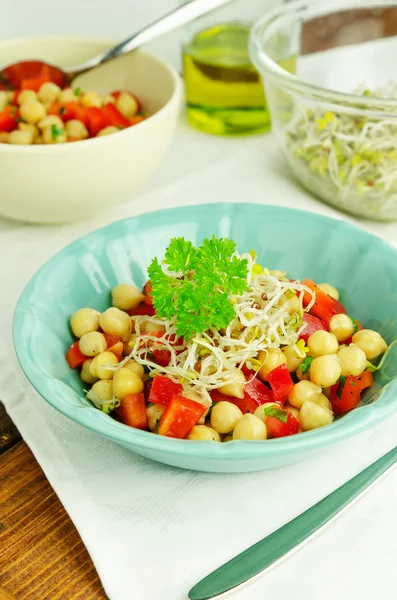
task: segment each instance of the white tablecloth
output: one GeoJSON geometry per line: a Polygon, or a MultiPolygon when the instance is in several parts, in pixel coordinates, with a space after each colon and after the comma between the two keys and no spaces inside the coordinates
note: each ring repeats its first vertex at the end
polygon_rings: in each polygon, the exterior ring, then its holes
{"type": "MultiPolygon", "coordinates": [[[[46,404],[30,387],[16,363],[12,349],[11,326],[13,310],[18,296],[31,276],[46,259],[73,239],[115,219],[169,206],[218,201],[240,202],[246,201],[302,208],[342,217],[310,197],[289,178],[271,136],[235,139],[225,139],[206,136],[181,126],[171,152],[149,187],[135,200],[106,214],[94,215],[90,222],[60,227],[43,227],[0,221],[0,274],[2,285],[0,300],[0,361],[2,374],[0,396],[75,524],[93,559],[110,600],[183,600],[191,586],[222,563],[271,532],[316,502],[395,445],[397,440],[397,416],[374,429],[326,451],[309,462],[261,473],[233,475],[217,475],[177,470],[142,459],[69,421],[46,404]]],[[[274,600],[371,600],[375,597],[391,600],[397,598],[397,474],[395,469],[336,522],[285,562],[228,595],[239,600],[270,598],[274,600]]],[[[397,244],[397,225],[362,223],[363,227],[397,244]]]]}

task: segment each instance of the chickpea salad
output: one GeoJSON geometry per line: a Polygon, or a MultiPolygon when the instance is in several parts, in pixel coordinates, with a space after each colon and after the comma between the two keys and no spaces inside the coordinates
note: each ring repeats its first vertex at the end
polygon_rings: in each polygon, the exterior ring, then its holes
{"type": "Polygon", "coordinates": [[[263,440],[293,435],[331,424],[336,417],[359,406],[363,390],[373,385],[373,373],[380,365],[376,364],[387,349],[387,344],[378,332],[363,327],[341,304],[337,289],[328,283],[315,284],[310,278],[302,281],[289,278],[285,272],[266,269],[256,261],[255,251],[240,255],[231,239],[212,237],[197,247],[183,238],[172,239],[161,262],[155,257],[148,268],[149,280],[141,291],[130,283],[118,285],[111,290],[111,306],[101,313],[91,308],[80,308],[70,319],[71,331],[77,340],[67,349],[66,360],[71,368],[80,370],[81,379],[87,386],[86,395],[95,407],[126,425],[172,438],[226,442],[232,440],[263,440]]]}
{"type": "Polygon", "coordinates": [[[142,122],[146,117],[139,99],[129,91],[120,90],[100,95],[97,91],[85,91],[80,88],[62,88],[43,74],[39,77],[21,80],[21,89],[9,90],[0,90],[0,142],[13,145],[54,144],[79,141],[112,134],[142,122]]]}

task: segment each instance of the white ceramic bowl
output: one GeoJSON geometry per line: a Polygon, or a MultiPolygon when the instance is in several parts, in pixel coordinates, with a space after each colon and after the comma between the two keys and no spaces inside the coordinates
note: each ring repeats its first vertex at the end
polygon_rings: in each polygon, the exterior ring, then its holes
{"type": "MultiPolygon", "coordinates": [[[[151,116],[142,123],[114,134],[100,138],[52,146],[45,145],[23,146],[0,144],[0,214],[13,219],[41,223],[57,223],[74,221],[90,217],[94,213],[113,204],[119,204],[132,198],[135,192],[154,172],[162,160],[170,144],[175,131],[181,99],[182,84],[178,74],[168,63],[147,52],[142,50],[120,57],[76,79],[76,87],[103,92],[120,89],[128,89],[137,95],[151,116]]],[[[7,41],[0,43],[0,65],[24,58],[45,59],[60,66],[75,65],[111,47],[113,43],[98,39],[69,36],[58,36],[7,41]]]]}

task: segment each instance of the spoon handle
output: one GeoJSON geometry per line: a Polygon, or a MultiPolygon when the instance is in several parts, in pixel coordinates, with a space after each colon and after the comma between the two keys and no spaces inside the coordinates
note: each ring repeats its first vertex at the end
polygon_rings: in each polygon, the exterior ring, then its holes
{"type": "Polygon", "coordinates": [[[66,72],[76,75],[98,66],[116,57],[130,52],[160,36],[188,23],[204,14],[209,12],[226,4],[232,0],[190,0],[192,1],[177,8],[144,28],[130,37],[109,50],[88,60],[84,63],[78,66],[65,69],[66,72]]]}

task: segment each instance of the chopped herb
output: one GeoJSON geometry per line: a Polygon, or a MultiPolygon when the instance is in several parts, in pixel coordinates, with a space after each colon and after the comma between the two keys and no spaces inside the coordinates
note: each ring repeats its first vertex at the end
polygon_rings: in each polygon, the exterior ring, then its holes
{"type": "Polygon", "coordinates": [[[154,433],[159,434],[159,432],[160,420],[158,419],[157,418],[154,430],[154,433]]]}
{"type": "Polygon", "coordinates": [[[18,117],[15,118],[15,121],[18,122],[23,122],[23,119],[22,118],[18,116],[18,117]]]}
{"type": "Polygon", "coordinates": [[[79,96],[81,95],[81,88],[75,88],[73,91],[74,95],[78,97],[79,96]]]}
{"type": "Polygon", "coordinates": [[[299,367],[302,373],[305,374],[309,371],[311,364],[314,359],[311,357],[306,357],[299,367]]]}
{"type": "Polygon", "coordinates": [[[288,417],[288,412],[280,409],[274,406],[269,406],[264,409],[264,411],[265,415],[269,417],[273,417],[284,423],[287,423],[288,417]]]}
{"type": "Polygon", "coordinates": [[[340,399],[341,399],[343,390],[346,382],[346,377],[345,377],[341,375],[339,379],[339,384],[338,389],[336,393],[337,398],[340,399]]]}
{"type": "Polygon", "coordinates": [[[59,113],[61,116],[65,113],[66,109],[63,105],[60,109],[59,113]]]}
{"type": "Polygon", "coordinates": [[[120,130],[124,129],[124,126],[120,125],[119,125],[116,127],[120,130]]]}
{"type": "Polygon", "coordinates": [[[356,387],[357,385],[358,384],[354,381],[351,381],[350,384],[351,386],[356,387]]]}
{"type": "Polygon", "coordinates": [[[147,408],[150,408],[148,407],[154,406],[155,403],[151,402],[148,402],[147,404],[147,408]]]}
{"type": "Polygon", "coordinates": [[[353,324],[353,335],[357,332],[359,328],[358,329],[358,324],[356,320],[353,318],[349,316],[349,317],[351,320],[353,324]]]}
{"type": "Polygon", "coordinates": [[[58,126],[54,124],[52,125],[51,126],[51,134],[52,140],[56,140],[58,136],[62,135],[64,132],[63,128],[58,127],[58,126]]]}

